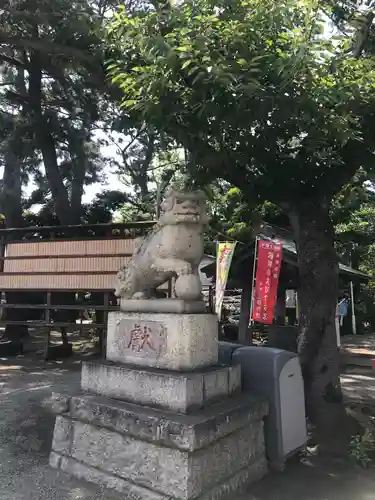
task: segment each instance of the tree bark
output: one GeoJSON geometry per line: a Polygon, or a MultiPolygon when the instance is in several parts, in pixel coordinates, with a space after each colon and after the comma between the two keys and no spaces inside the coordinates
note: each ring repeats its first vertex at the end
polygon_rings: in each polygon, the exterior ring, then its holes
{"type": "Polygon", "coordinates": [[[329,215],[328,205],[313,202],[289,210],[289,219],[294,230],[298,253],[299,285],[298,294],[299,300],[301,333],[299,338],[298,347],[305,387],[306,409],[310,421],[315,427],[320,440],[326,442],[337,437],[337,431],[341,432],[345,416],[340,383],[339,360],[339,351],[336,338],[335,319],[338,291],[338,260],[334,247],[334,238],[333,225],[329,215]]]}

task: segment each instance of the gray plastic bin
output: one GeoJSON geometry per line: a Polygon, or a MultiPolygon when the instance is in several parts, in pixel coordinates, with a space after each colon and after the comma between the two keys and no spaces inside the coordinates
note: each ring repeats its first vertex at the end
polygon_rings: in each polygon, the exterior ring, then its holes
{"type": "Polygon", "coordinates": [[[304,392],[303,382],[299,360],[296,354],[286,351],[266,347],[244,346],[219,342],[219,358],[223,363],[225,358],[228,364],[229,353],[232,352],[232,362],[241,364],[243,390],[266,397],[269,401],[270,407],[269,414],[265,421],[265,436],[267,457],[271,465],[278,468],[283,468],[286,458],[305,446],[307,438],[304,392]]]}
{"type": "Polygon", "coordinates": [[[219,348],[218,357],[219,363],[226,364],[230,364],[232,361],[233,353],[238,349],[245,346],[241,344],[222,341],[221,341],[217,344],[219,344],[219,348]]]}

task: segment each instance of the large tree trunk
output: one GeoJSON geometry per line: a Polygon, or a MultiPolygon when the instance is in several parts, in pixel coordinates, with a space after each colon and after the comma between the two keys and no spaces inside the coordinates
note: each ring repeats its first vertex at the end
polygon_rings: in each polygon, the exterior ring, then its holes
{"type": "MultiPolygon", "coordinates": [[[[5,223],[7,228],[21,227],[23,223],[21,204],[21,158],[16,155],[13,149],[16,144],[10,141],[8,152],[5,156],[5,162],[3,180],[3,187],[0,198],[1,202],[1,210],[5,217],[5,223]]],[[[4,335],[4,339],[17,343],[28,336],[28,329],[26,325],[11,325],[7,324],[5,330],[4,335]]],[[[12,309],[5,309],[4,320],[9,321],[19,321],[23,319],[28,310],[12,309]]],[[[15,293],[6,293],[6,298],[7,302],[11,302],[16,299],[20,304],[25,298],[25,294],[15,293]]]]}
{"type": "Polygon", "coordinates": [[[4,166],[3,183],[0,198],[1,213],[4,214],[5,218],[6,228],[12,228],[21,227],[23,223],[21,201],[21,160],[11,149],[11,143],[4,157],[4,166]]]}
{"type": "MultiPolygon", "coordinates": [[[[25,130],[22,125],[26,112],[24,107],[21,112],[21,119],[15,118],[14,125],[14,129],[11,136],[9,137],[6,151],[4,155],[4,168],[3,181],[0,199],[0,209],[5,217],[5,224],[6,228],[17,228],[23,226],[22,206],[21,201],[22,196],[21,177],[21,165],[27,154],[24,145],[24,136],[25,130]]],[[[3,338],[11,341],[17,345],[28,337],[28,329],[27,325],[11,325],[7,324],[5,330],[3,338]]],[[[27,318],[27,314],[29,310],[13,309],[4,309],[3,321],[19,321],[27,318]]],[[[18,68],[16,78],[16,87],[17,91],[20,95],[25,96],[25,76],[23,68],[18,68]]],[[[19,292],[6,293],[6,301],[9,303],[16,301],[18,303],[27,302],[26,295],[19,292]]],[[[2,243],[9,243],[9,234],[7,240],[2,243]]],[[[15,355],[20,351],[15,350],[15,355]]]]}
{"type": "MultiPolygon", "coordinates": [[[[7,145],[4,156],[4,168],[2,188],[0,199],[1,212],[5,215],[6,228],[14,228],[21,227],[23,223],[21,200],[22,196],[21,179],[21,166],[28,153],[25,149],[24,141],[25,129],[23,125],[27,112],[24,105],[19,116],[14,118],[13,130],[7,141],[7,145]]],[[[23,68],[18,68],[15,79],[17,93],[21,96],[26,96],[25,85],[25,73],[23,68]]]]}
{"type": "Polygon", "coordinates": [[[69,202],[68,194],[62,180],[58,165],[56,151],[53,137],[48,131],[48,123],[43,116],[39,116],[38,122],[38,130],[36,133],[38,145],[41,150],[47,178],[54,203],[57,217],[63,225],[68,225],[72,223],[72,215],[69,202]]]}
{"type": "Polygon", "coordinates": [[[42,73],[41,64],[37,53],[33,53],[30,58],[29,75],[29,105],[31,109],[35,128],[35,136],[37,141],[37,145],[41,152],[48,182],[54,203],[57,217],[63,225],[69,225],[71,222],[71,212],[68,193],[64,185],[59,168],[54,138],[51,132],[51,125],[43,111],[42,80],[42,73]]]}
{"type": "Polygon", "coordinates": [[[71,193],[70,204],[72,215],[72,223],[77,224],[81,223],[82,209],[82,198],[84,190],[84,183],[85,175],[88,170],[88,158],[85,149],[86,134],[84,130],[79,132],[79,136],[74,145],[73,141],[70,141],[70,145],[72,160],[72,176],[71,193]]]}
{"type": "MultiPolygon", "coordinates": [[[[5,157],[5,163],[3,179],[3,188],[1,194],[1,210],[5,217],[6,228],[22,227],[23,223],[21,204],[21,158],[16,155],[13,149],[17,145],[13,142],[10,142],[8,151],[5,157]]],[[[26,325],[11,325],[7,324],[5,329],[4,338],[16,343],[28,336],[28,329],[26,325]]],[[[7,321],[19,321],[23,319],[28,310],[12,309],[5,309],[4,319],[7,321]]],[[[6,298],[7,302],[12,302],[16,299],[20,304],[25,298],[25,294],[19,293],[6,293],[6,298]]]]}
{"type": "Polygon", "coordinates": [[[298,252],[299,286],[298,292],[301,330],[298,349],[301,363],[305,386],[306,407],[309,420],[316,428],[320,441],[336,437],[337,431],[341,432],[345,416],[340,383],[339,358],[335,326],[335,315],[338,292],[338,260],[334,247],[333,225],[330,219],[328,207],[318,203],[310,203],[289,210],[290,221],[293,226],[298,252]]]}

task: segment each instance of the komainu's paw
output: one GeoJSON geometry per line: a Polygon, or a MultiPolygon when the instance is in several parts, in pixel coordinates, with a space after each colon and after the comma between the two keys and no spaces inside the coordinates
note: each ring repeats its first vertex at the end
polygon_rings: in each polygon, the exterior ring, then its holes
{"type": "Polygon", "coordinates": [[[180,267],[177,271],[178,276],[183,276],[192,274],[192,267],[190,263],[186,262],[185,264],[180,267]]]}
{"type": "Polygon", "coordinates": [[[139,300],[143,299],[147,299],[149,297],[143,292],[137,292],[133,294],[132,299],[139,300]]]}

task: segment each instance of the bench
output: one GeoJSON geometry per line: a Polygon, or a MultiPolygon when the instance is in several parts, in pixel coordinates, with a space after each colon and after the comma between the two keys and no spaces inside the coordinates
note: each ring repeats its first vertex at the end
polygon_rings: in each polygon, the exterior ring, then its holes
{"type": "Polygon", "coordinates": [[[101,329],[100,339],[105,339],[108,311],[117,309],[117,301],[113,294],[115,283],[115,277],[119,269],[127,263],[133,251],[134,238],[121,238],[119,239],[98,239],[12,242],[6,245],[3,254],[3,272],[0,272],[0,289],[5,295],[7,301],[1,305],[6,311],[4,324],[8,328],[27,328],[32,326],[45,327],[47,332],[45,352],[46,359],[51,356],[50,335],[52,328],[57,327],[61,329],[63,343],[69,355],[71,349],[67,341],[66,329],[72,325],[72,320],[63,320],[68,311],[81,318],[79,326],[81,333],[85,327],[101,329]],[[96,321],[89,324],[82,323],[82,314],[90,308],[95,310],[96,321]],[[95,296],[94,304],[88,300],[83,300],[79,303],[73,299],[78,294],[95,296]],[[30,316],[30,310],[34,310],[34,320],[16,317],[23,311],[23,316],[30,316]],[[35,320],[35,310],[39,312],[43,318],[35,320]],[[21,293],[23,298],[20,302],[21,293]]]}

